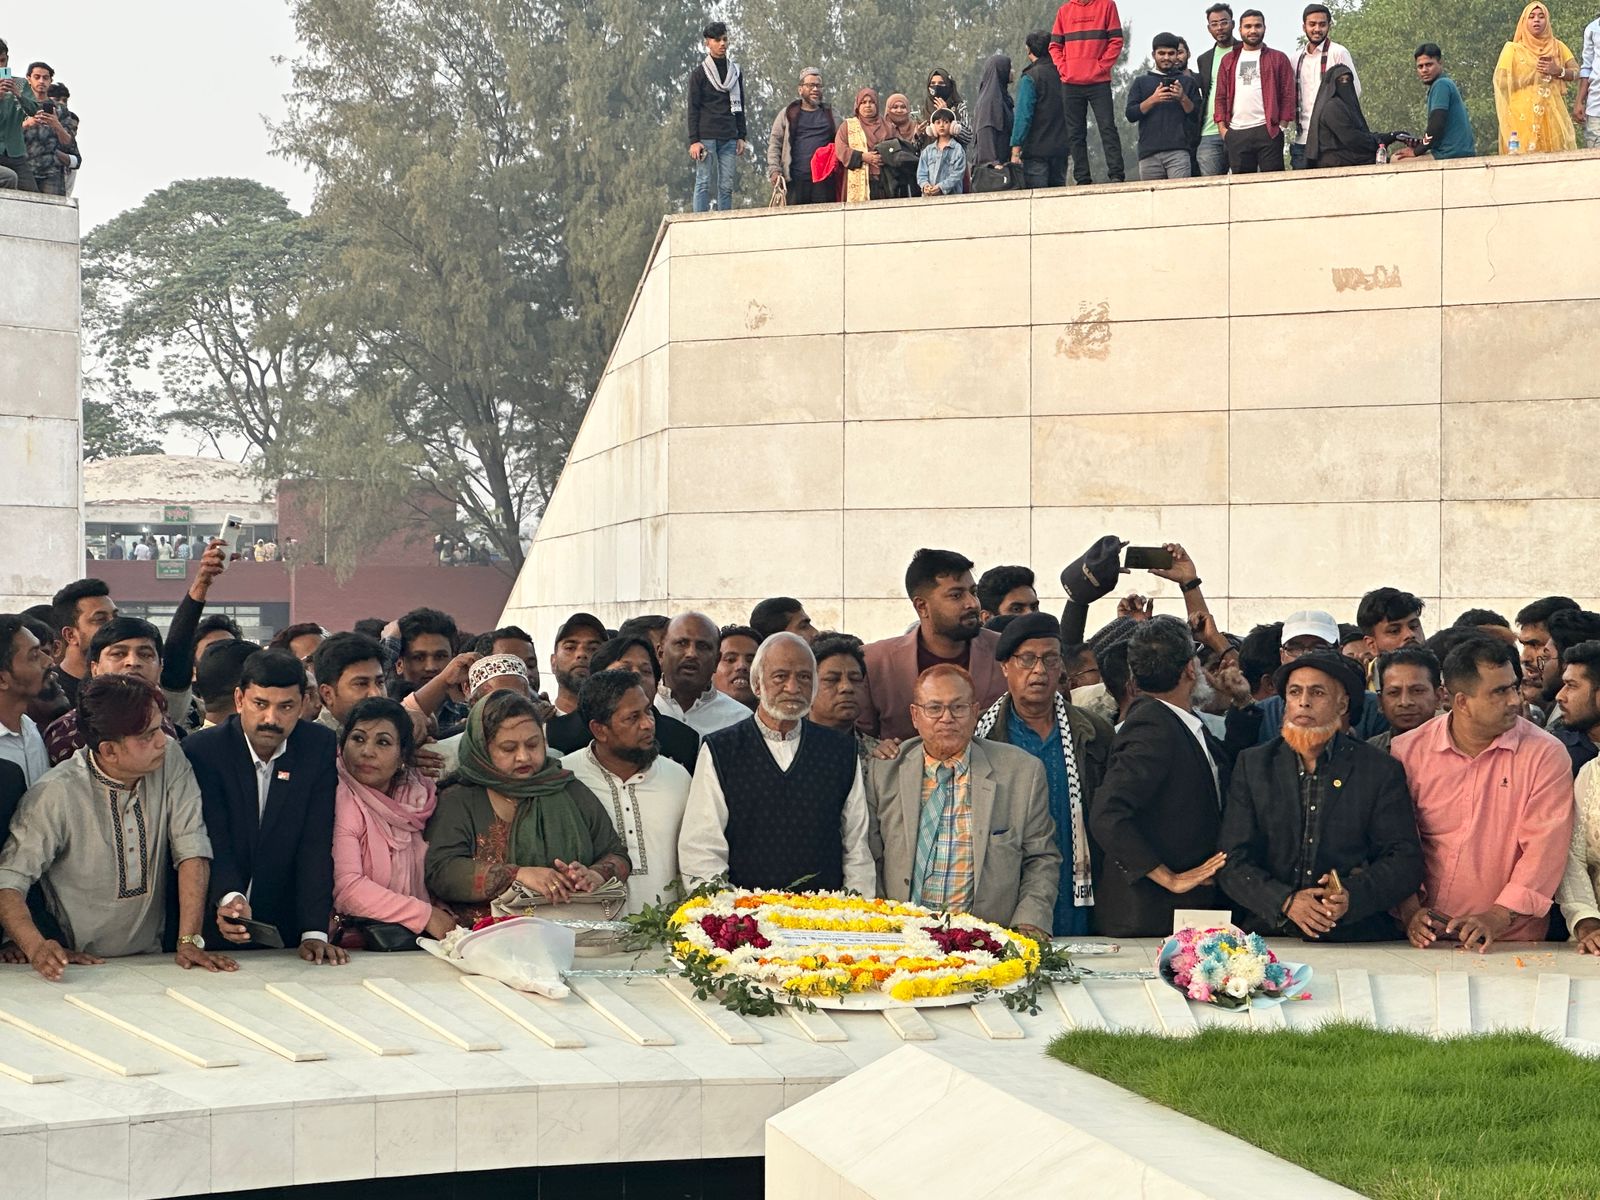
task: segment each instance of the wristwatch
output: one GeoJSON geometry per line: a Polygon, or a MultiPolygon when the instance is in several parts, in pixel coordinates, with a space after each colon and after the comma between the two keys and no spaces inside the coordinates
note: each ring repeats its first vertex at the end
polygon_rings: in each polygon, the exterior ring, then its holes
{"type": "Polygon", "coordinates": [[[206,945],[202,935],[197,934],[182,935],[177,940],[179,946],[190,945],[199,950],[204,950],[206,945]]]}

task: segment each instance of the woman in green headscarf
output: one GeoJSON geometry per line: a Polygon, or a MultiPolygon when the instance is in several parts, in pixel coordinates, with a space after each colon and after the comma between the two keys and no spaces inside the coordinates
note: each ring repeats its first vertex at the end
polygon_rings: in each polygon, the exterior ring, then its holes
{"type": "Polygon", "coordinates": [[[597,798],[569,772],[549,761],[538,713],[527,696],[500,690],[474,704],[462,738],[456,784],[442,792],[427,831],[426,880],[430,894],[449,905],[468,924],[488,915],[491,901],[517,882],[557,903],[593,890],[610,878],[626,880],[631,868],[625,845],[597,798]]]}

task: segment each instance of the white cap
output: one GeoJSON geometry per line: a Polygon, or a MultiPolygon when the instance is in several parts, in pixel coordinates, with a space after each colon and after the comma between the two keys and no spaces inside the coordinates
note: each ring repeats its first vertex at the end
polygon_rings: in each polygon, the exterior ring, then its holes
{"type": "Polygon", "coordinates": [[[1336,648],[1340,643],[1339,625],[1331,614],[1318,610],[1300,610],[1290,615],[1284,622],[1279,645],[1286,645],[1296,637],[1313,636],[1336,648]]]}

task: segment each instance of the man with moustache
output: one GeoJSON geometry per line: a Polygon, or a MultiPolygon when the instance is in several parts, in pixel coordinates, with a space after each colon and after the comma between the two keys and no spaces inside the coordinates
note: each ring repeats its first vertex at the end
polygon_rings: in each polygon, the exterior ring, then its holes
{"type": "Polygon", "coordinates": [[[756,700],[750,685],[750,667],[762,637],[751,627],[732,624],[720,628],[718,662],[713,678],[717,690],[731,697],[749,709],[755,710],[756,700]]]}
{"type": "Polygon", "coordinates": [[[856,726],[866,679],[866,666],[860,639],[848,634],[833,633],[817,638],[812,647],[817,661],[818,686],[810,717],[815,724],[854,736],[861,759],[865,763],[875,748],[881,744],[880,739],[861,732],[856,726]]]}
{"type": "Polygon", "coordinates": [[[912,693],[917,679],[929,668],[944,662],[964,668],[973,677],[977,702],[985,708],[1005,692],[1005,679],[994,656],[999,634],[982,627],[980,602],[970,560],[957,552],[925,548],[917,550],[906,572],[905,587],[919,621],[916,627],[904,635],[872,643],[863,648],[868,671],[857,727],[867,735],[903,740],[915,734],[910,717],[912,693]]]}
{"type": "Polygon", "coordinates": [[[1303,10],[1303,27],[1304,41],[1295,60],[1295,75],[1297,106],[1296,117],[1297,131],[1296,140],[1291,146],[1291,167],[1295,170],[1306,170],[1306,146],[1310,129],[1312,112],[1324,78],[1329,70],[1337,66],[1349,67],[1357,96],[1361,96],[1361,85],[1350,51],[1331,39],[1332,15],[1327,5],[1313,2],[1303,10]]]}
{"type": "MultiPolygon", "coordinates": [[[[602,644],[591,659],[591,676],[613,669],[630,671],[639,676],[648,695],[656,697],[661,668],[650,641],[645,636],[619,635],[602,644]]],[[[675,762],[692,776],[700,746],[700,738],[694,728],[656,708],[655,735],[662,756],[675,762]]],[[[567,754],[581,750],[592,741],[593,735],[582,715],[581,711],[554,717],[544,726],[549,751],[567,754]]]]}
{"type": "Polygon", "coordinates": [[[758,710],[737,724],[709,733],[703,742],[689,794],[678,846],[679,867],[690,886],[724,874],[735,887],[763,889],[848,890],[875,895],[876,873],[868,841],[868,815],[857,748],[850,737],[807,720],[816,694],[816,661],[806,640],[786,631],[763,641],[751,669],[758,710]]]}
{"type": "Polygon", "coordinates": [[[1517,640],[1522,648],[1523,694],[1528,703],[1539,705],[1552,721],[1559,719],[1554,703],[1561,684],[1561,655],[1552,648],[1549,621],[1558,612],[1580,609],[1580,605],[1570,597],[1551,595],[1532,602],[1516,614],[1517,640]]]}
{"type": "Polygon", "coordinates": [[[1387,752],[1394,738],[1419,727],[1442,711],[1447,695],[1444,688],[1439,660],[1432,652],[1421,647],[1408,645],[1382,654],[1377,659],[1376,680],[1381,711],[1390,728],[1366,739],[1366,744],[1387,752]]]}
{"type": "Polygon", "coordinates": [[[1389,911],[1415,892],[1422,879],[1422,856],[1404,768],[1388,755],[1343,733],[1346,714],[1364,695],[1364,677],[1348,657],[1320,649],[1279,667],[1275,683],[1285,702],[1285,718],[1277,739],[1242,752],[1236,761],[1218,843],[1227,860],[1217,879],[1237,907],[1243,927],[1267,935],[1298,934],[1310,940],[1373,941],[1399,938],[1402,931],[1389,911]]]}
{"type": "Polygon", "coordinates": [[[656,732],[658,715],[649,698],[653,676],[647,679],[630,670],[619,668],[593,672],[580,689],[579,715],[587,722],[591,743],[563,759],[562,764],[598,798],[626,843],[632,868],[627,880],[629,913],[635,913],[668,894],[668,885],[679,880],[678,841],[691,780],[688,770],[662,755],[656,732]]]}
{"type": "Polygon", "coordinates": [[[299,720],[307,676],[303,664],[286,650],[262,650],[245,661],[236,698],[238,712],[223,723],[186,738],[183,747],[200,785],[205,822],[213,850],[209,893],[214,919],[207,921],[207,942],[214,935],[240,949],[256,945],[241,918],[275,927],[284,945],[297,945],[303,961],[339,965],[348,961],[348,953],[328,941],[333,904],[332,841],[337,738],[318,723],[299,720]]]}
{"type": "Polygon", "coordinates": [[[604,623],[590,613],[580,612],[571,615],[559,628],[551,658],[551,667],[559,687],[553,704],[557,713],[565,714],[577,711],[579,690],[590,672],[590,658],[608,636],[604,623]]]}
{"type": "Polygon", "coordinates": [[[661,657],[662,676],[655,699],[656,709],[690,726],[703,738],[711,733],[747,719],[751,712],[736,700],[718,690],[713,682],[718,660],[717,650],[720,640],[719,628],[703,613],[690,612],[677,616],[668,624],[661,657]]]}
{"type": "Polygon", "coordinates": [[[941,665],[929,669],[917,682],[911,715],[919,735],[905,743],[892,760],[872,759],[867,770],[871,839],[882,895],[941,911],[966,913],[1012,928],[1035,940],[1048,941],[1061,877],[1061,861],[1043,768],[1031,754],[995,741],[973,738],[978,718],[970,677],[960,667],[941,665]]]}

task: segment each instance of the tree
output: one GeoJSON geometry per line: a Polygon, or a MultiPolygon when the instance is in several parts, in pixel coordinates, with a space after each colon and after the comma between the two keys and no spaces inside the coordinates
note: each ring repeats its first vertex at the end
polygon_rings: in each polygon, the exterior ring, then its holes
{"type": "Polygon", "coordinates": [[[1350,49],[1362,82],[1362,108],[1373,130],[1408,130],[1421,133],[1427,122],[1424,89],[1416,77],[1413,52],[1420,43],[1436,42],[1445,53],[1445,66],[1461,92],[1471,120],[1479,153],[1493,153],[1499,142],[1492,81],[1495,65],[1505,43],[1514,33],[1516,11],[1492,0],[1453,0],[1447,9],[1427,0],[1335,0],[1334,38],[1350,49]]]}
{"type": "Polygon", "coordinates": [[[315,342],[298,335],[292,324],[302,293],[324,250],[324,237],[290,209],[281,193],[248,179],[217,178],[177,182],[92,232],[83,244],[84,315],[94,353],[104,366],[110,390],[150,404],[154,394],[134,386],[135,373],[153,368],[160,376],[174,419],[217,440],[230,435],[244,438],[271,468],[280,442],[293,437],[322,354],[315,342]]]}
{"type": "Polygon", "coordinates": [[[156,407],[153,396],[144,393],[132,400],[118,395],[100,395],[105,389],[86,376],[84,383],[82,434],[82,456],[85,462],[132,455],[161,453],[160,427],[154,415],[156,407]]]}

